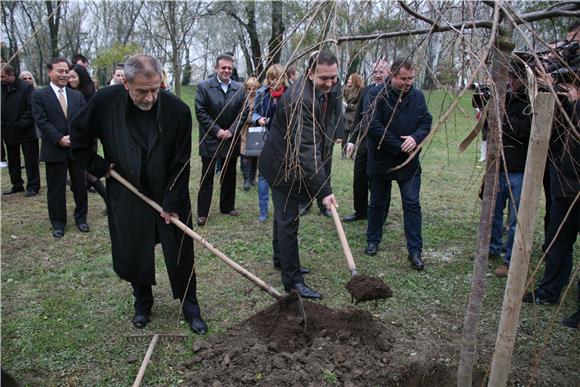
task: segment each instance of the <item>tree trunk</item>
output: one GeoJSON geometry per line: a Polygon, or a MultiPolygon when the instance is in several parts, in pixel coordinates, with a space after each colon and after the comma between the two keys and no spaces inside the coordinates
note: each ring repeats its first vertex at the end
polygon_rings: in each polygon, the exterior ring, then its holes
{"type": "Polygon", "coordinates": [[[18,2],[2,2],[2,20],[6,33],[7,31],[8,45],[8,57],[4,59],[7,60],[14,57],[10,62],[11,66],[15,69],[16,74],[20,74],[20,59],[18,53],[18,44],[16,36],[16,26],[15,22],[14,15],[16,8],[19,4],[18,2]]]}
{"type": "Polygon", "coordinates": [[[488,120],[489,127],[487,160],[480,220],[477,239],[477,248],[474,261],[474,267],[469,301],[465,315],[459,365],[457,375],[457,387],[472,386],[472,372],[475,359],[477,328],[480,318],[481,308],[485,292],[492,219],[495,206],[500,157],[500,130],[505,110],[505,98],[510,55],[514,47],[512,40],[513,26],[505,23],[498,28],[499,35],[495,43],[492,70],[492,77],[495,88],[492,99],[487,103],[491,103],[488,120]]]}
{"type": "Polygon", "coordinates": [[[541,93],[534,103],[534,113],[529,144],[519,208],[517,212],[517,223],[508,278],[505,290],[501,316],[488,386],[505,386],[508,378],[516,335],[519,324],[519,318],[529,265],[535,225],[535,218],[538,212],[543,177],[545,166],[555,101],[553,94],[541,93]]]}
{"type": "Polygon", "coordinates": [[[245,7],[247,19],[247,23],[245,27],[248,33],[250,40],[250,46],[252,54],[252,60],[254,64],[255,68],[255,73],[262,81],[265,76],[263,64],[262,59],[262,52],[256,25],[255,8],[255,1],[249,1],[245,3],[245,7]]]}
{"type": "Polygon", "coordinates": [[[283,36],[285,29],[283,21],[283,1],[274,1],[271,3],[272,9],[271,15],[272,25],[272,30],[270,39],[268,45],[268,67],[272,64],[279,63],[281,55],[282,49],[281,44],[283,40],[283,36]]]}
{"type": "Polygon", "coordinates": [[[62,0],[58,0],[54,8],[52,1],[45,1],[48,17],[49,33],[51,50],[51,54],[53,58],[59,57],[60,55],[58,44],[58,36],[60,20],[61,10],[61,6],[62,0]]]}

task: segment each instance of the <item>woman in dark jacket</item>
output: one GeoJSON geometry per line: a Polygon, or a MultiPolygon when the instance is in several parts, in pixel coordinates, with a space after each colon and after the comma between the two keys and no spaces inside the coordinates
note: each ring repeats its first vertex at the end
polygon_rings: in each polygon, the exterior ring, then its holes
{"type": "MultiPolygon", "coordinates": [[[[68,87],[79,91],[83,96],[87,104],[93,97],[95,95],[96,89],[95,85],[88,72],[83,66],[76,64],[69,70],[69,78],[68,87]]],[[[98,192],[105,202],[106,204],[106,188],[102,182],[94,176],[85,171],[87,188],[89,192],[98,192]]],[[[95,140],[95,151],[97,147],[97,143],[95,140]]]]}
{"type": "Polygon", "coordinates": [[[343,145],[349,142],[348,140],[354,123],[359,102],[360,102],[361,95],[364,84],[362,77],[357,73],[352,73],[349,77],[343,92],[343,99],[345,106],[345,141],[343,141],[343,145]]]}
{"type": "MultiPolygon", "coordinates": [[[[269,131],[271,124],[271,120],[276,112],[279,100],[283,94],[287,87],[287,80],[284,68],[281,64],[273,64],[268,69],[266,73],[266,82],[264,86],[258,90],[255,101],[254,110],[252,117],[252,121],[255,126],[260,126],[265,127],[269,131]]],[[[259,221],[264,222],[268,219],[269,197],[269,184],[260,174],[258,186],[259,210],[259,221]]]]}

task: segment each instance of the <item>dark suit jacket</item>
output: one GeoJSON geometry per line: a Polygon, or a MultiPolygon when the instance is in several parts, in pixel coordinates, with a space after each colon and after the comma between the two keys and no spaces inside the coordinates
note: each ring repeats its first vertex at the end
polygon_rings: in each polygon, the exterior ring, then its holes
{"type": "Polygon", "coordinates": [[[69,129],[69,125],[71,121],[78,113],[85,104],[84,98],[80,92],[66,88],[68,115],[65,117],[57,97],[52,89],[50,85],[34,92],[32,99],[32,106],[34,121],[41,134],[42,142],[40,160],[46,162],[61,162],[71,155],[70,150],[59,146],[59,140],[64,136],[70,134],[69,129]]]}
{"type": "Polygon", "coordinates": [[[247,118],[249,111],[243,111],[246,93],[242,84],[232,80],[227,93],[224,93],[219,83],[216,74],[213,77],[200,83],[197,89],[195,101],[195,110],[199,128],[199,154],[203,157],[213,157],[217,153],[222,157],[226,157],[232,148],[232,156],[238,156],[240,146],[239,133],[247,118]],[[235,136],[225,141],[220,140],[216,137],[219,129],[228,130],[235,136]]]}

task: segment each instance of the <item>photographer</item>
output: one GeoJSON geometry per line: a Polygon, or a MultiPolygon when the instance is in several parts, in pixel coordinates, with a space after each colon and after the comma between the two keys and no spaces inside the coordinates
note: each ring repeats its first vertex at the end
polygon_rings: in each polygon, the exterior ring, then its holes
{"type": "Polygon", "coordinates": [[[508,274],[517,219],[517,210],[519,205],[527,154],[532,118],[528,91],[524,83],[526,79],[526,71],[524,66],[512,62],[509,71],[509,84],[512,90],[506,95],[505,110],[505,116],[503,120],[501,143],[503,149],[500,161],[500,171],[494,215],[493,220],[489,253],[492,258],[501,256],[503,245],[503,217],[505,206],[509,204],[508,217],[508,227],[506,246],[506,252],[502,263],[493,273],[498,277],[504,277],[508,274]]]}

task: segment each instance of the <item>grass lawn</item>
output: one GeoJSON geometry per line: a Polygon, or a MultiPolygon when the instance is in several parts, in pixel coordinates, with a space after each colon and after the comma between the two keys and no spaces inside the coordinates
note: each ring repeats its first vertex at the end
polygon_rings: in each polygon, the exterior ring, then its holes
{"type": "MultiPolygon", "coordinates": [[[[1,204],[2,282],[2,367],[27,386],[48,385],[131,385],[149,341],[131,342],[125,336],[138,333],[131,323],[133,309],[130,285],[118,279],[113,271],[104,202],[97,194],[89,194],[89,234],[81,234],[74,228],[72,195],[68,192],[69,223],[65,237],[57,241],[51,236],[46,203],[45,178],[40,195],[33,198],[17,195],[3,196],[1,204]]],[[[480,204],[477,194],[482,176],[482,164],[476,162],[478,144],[473,144],[463,155],[457,152],[458,145],[475,123],[469,97],[464,97],[454,113],[423,151],[422,200],[425,271],[416,273],[408,264],[403,231],[401,203],[397,188],[393,190],[393,200],[379,253],[371,258],[362,253],[366,244],[364,221],[344,225],[360,273],[382,277],[394,290],[394,297],[382,303],[359,306],[367,309],[388,327],[397,327],[415,339],[408,353],[436,343],[429,338],[447,339],[455,349],[448,360],[451,368],[456,366],[465,307],[468,299],[480,204]],[[413,336],[420,329],[425,335],[413,336]]],[[[510,382],[527,384],[532,362],[537,356],[540,383],[580,385],[580,337],[576,331],[559,326],[558,320],[576,310],[576,291],[573,285],[560,308],[524,305],[514,356],[514,373],[510,382]]],[[[230,257],[269,283],[281,289],[279,273],[273,270],[271,262],[271,221],[259,224],[257,190],[243,191],[238,172],[237,208],[243,213],[238,219],[219,215],[216,194],[208,226],[194,229],[230,257]]],[[[274,301],[201,247],[196,245],[198,293],[203,315],[210,327],[210,335],[218,335],[274,301]]],[[[302,263],[314,270],[307,278],[308,283],[324,294],[323,304],[340,310],[350,304],[350,297],[344,287],[350,276],[332,220],[318,216],[315,206],[309,214],[301,219],[300,250],[302,263]]],[[[161,250],[157,248],[157,282],[152,320],[145,333],[187,333],[185,342],[160,341],[145,375],[145,385],[175,385],[180,383],[179,365],[193,354],[192,343],[202,339],[189,333],[188,327],[177,319],[178,302],[172,299],[161,250]]],[[[502,303],[505,280],[489,276],[479,333],[479,367],[484,370],[489,366],[502,303]]],[[[352,213],[352,160],[341,160],[339,147],[335,147],[332,184],[340,206],[339,213],[344,215],[352,213]]],[[[190,197],[195,205],[201,167],[195,126],[191,166],[190,197]]],[[[450,101],[442,91],[426,93],[435,121],[450,101]]],[[[534,269],[543,239],[543,223],[538,216],[532,258],[534,269]]],[[[194,89],[184,87],[184,98],[193,109],[194,89]]],[[[1,170],[2,190],[6,191],[10,186],[7,170],[1,170]]],[[[574,262],[579,263],[578,244],[574,262]]]]}

